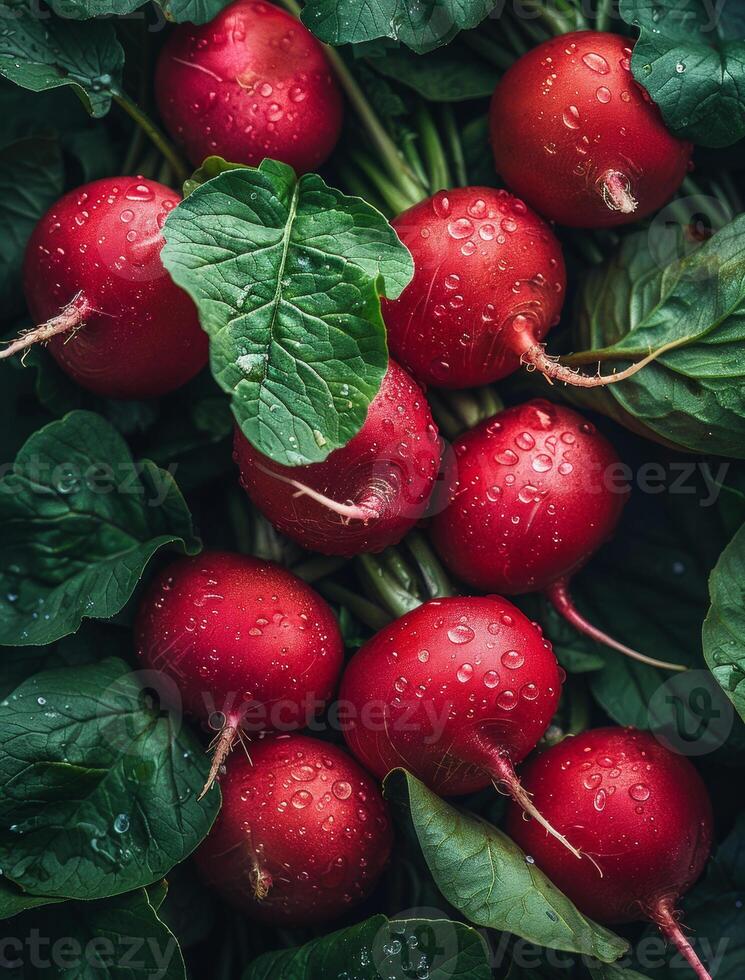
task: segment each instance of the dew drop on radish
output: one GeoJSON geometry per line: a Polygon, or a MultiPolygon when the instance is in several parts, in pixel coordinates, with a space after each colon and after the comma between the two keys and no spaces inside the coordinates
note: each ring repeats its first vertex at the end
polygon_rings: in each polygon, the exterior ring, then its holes
{"type": "Polygon", "coordinates": [[[207,551],[196,557],[183,558],[166,567],[151,583],[140,602],[135,628],[137,657],[144,666],[164,673],[176,684],[185,712],[212,729],[215,736],[212,770],[206,788],[210,787],[236,741],[265,730],[291,731],[308,723],[323,707],[335,690],[342,664],[344,646],[336,620],[328,604],[309,586],[283,567],[260,559],[218,551],[207,551]]]}
{"type": "Polygon", "coordinates": [[[351,556],[361,552],[378,551],[401,540],[424,514],[440,468],[441,443],[426,399],[421,389],[401,367],[392,361],[360,431],[345,446],[331,453],[324,462],[296,467],[285,467],[260,454],[237,429],[235,436],[235,458],[239,466],[241,482],[249,497],[278,530],[305,547],[327,554],[351,556]]]}
{"type": "MultiPolygon", "coordinates": [[[[607,636],[583,618],[572,602],[568,586],[571,578],[614,533],[630,490],[615,448],[585,418],[573,410],[540,399],[507,409],[458,438],[454,445],[455,462],[430,525],[431,538],[442,560],[458,579],[481,591],[512,595],[543,591],[561,615],[583,633],[630,656],[666,669],[678,666],[648,658],[607,636]]],[[[521,657],[520,651],[510,651],[504,657],[521,657]]]]}
{"type": "MultiPolygon", "coordinates": [[[[522,788],[514,769],[537,744],[556,712],[564,679],[550,645],[536,625],[505,599],[491,596],[452,598],[428,601],[379,632],[352,657],[341,680],[340,701],[353,707],[344,735],[352,752],[364,766],[380,778],[396,767],[404,767],[440,795],[462,795],[492,785],[509,795],[538,820],[543,820],[522,788]]],[[[571,850],[572,841],[561,840],[571,850]]]]}
{"type": "Polygon", "coordinates": [[[156,67],[155,88],[159,110],[168,131],[184,148],[195,167],[206,157],[215,154],[233,162],[257,166],[266,156],[291,165],[299,174],[317,169],[330,156],[339,136],[342,119],[342,96],[320,42],[294,17],[276,6],[254,0],[236,0],[205,25],[180,24],[172,31],[162,50],[156,67]]]}
{"type": "Polygon", "coordinates": [[[582,31],[548,40],[527,52],[507,71],[495,90],[490,111],[490,134],[497,169],[512,191],[522,197],[544,218],[573,227],[599,228],[620,225],[639,220],[660,208],[678,189],[689,167],[692,145],[673,136],[666,128],[659,110],[631,72],[631,51],[628,38],[604,32],[582,31]]]}
{"type": "Polygon", "coordinates": [[[578,863],[545,834],[544,830],[514,805],[509,808],[506,831],[583,913],[612,926],[644,919],[652,920],[685,957],[699,980],[712,980],[697,957],[677,918],[676,904],[700,876],[710,853],[713,832],[712,807],[706,788],[691,761],[664,748],[651,733],[619,728],[604,728],[585,731],[558,744],[531,759],[522,770],[523,785],[545,817],[578,847],[584,858],[578,863]]]}
{"type": "Polygon", "coordinates": [[[392,843],[392,829],[387,807],[375,782],[346,752],[332,744],[302,735],[271,735],[251,745],[250,760],[240,752],[233,755],[220,782],[224,804],[211,831],[194,856],[202,878],[228,902],[253,918],[274,925],[298,926],[333,920],[364,900],[374,888],[389,859],[392,843]]]}

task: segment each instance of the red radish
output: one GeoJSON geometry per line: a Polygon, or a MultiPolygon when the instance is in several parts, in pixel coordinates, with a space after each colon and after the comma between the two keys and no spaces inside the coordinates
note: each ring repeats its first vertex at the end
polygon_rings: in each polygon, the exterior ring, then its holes
{"type": "Polygon", "coordinates": [[[391,353],[423,384],[453,388],[478,386],[501,379],[516,370],[521,363],[549,378],[584,388],[620,381],[634,374],[652,358],[646,358],[623,371],[607,376],[585,376],[563,365],[545,352],[543,338],[559,319],[565,292],[566,276],[561,247],[548,225],[521,201],[506,191],[483,187],[467,187],[439,193],[404,212],[392,222],[399,237],[413,255],[415,270],[413,279],[398,299],[381,301],[391,353]]]}
{"type": "Polygon", "coordinates": [[[272,924],[296,927],[334,919],[369,895],[388,861],[393,841],[388,810],[374,781],[346,753],[334,745],[302,735],[268,736],[251,747],[251,759],[233,757],[221,782],[223,804],[214,827],[195,855],[196,863],[205,881],[216,889],[226,900],[256,919],[272,924]]]}
{"type": "Polygon", "coordinates": [[[391,361],[379,392],[371,404],[364,425],[348,444],[330,454],[324,462],[297,467],[285,467],[262,455],[236,429],[235,454],[244,488],[253,502],[279,530],[303,546],[327,554],[350,556],[363,552],[378,551],[401,540],[408,530],[423,516],[439,470],[441,449],[436,427],[423,392],[402,368],[391,361]]]}
{"type": "Polygon", "coordinates": [[[129,399],[158,397],[184,384],[207,364],[208,338],[199,325],[196,309],[188,295],[174,284],[161,262],[160,253],[165,241],[161,230],[168,214],[181,198],[167,186],[144,178],[127,176],[97,180],[64,195],[37,224],[27,247],[23,271],[24,287],[29,309],[37,325],[0,352],[5,358],[36,343],[49,343],[50,351],[63,370],[82,386],[104,397],[129,399]]]}
{"type": "Polygon", "coordinates": [[[139,608],[135,630],[138,657],[145,666],[162,671],[175,681],[187,713],[219,730],[210,777],[205,789],[209,788],[238,736],[267,729],[287,731],[306,725],[328,701],[335,689],[343,661],[343,643],[335,617],[326,602],[302,580],[274,563],[228,552],[213,551],[177,560],[161,572],[146,591],[139,608]]]}
{"type": "Polygon", "coordinates": [[[532,49],[515,62],[497,86],[491,103],[490,118],[491,139],[497,170],[513,191],[521,196],[544,217],[568,226],[594,228],[622,225],[643,218],[661,207],[678,189],[689,166],[693,145],[672,135],[664,124],[660,111],[630,72],[631,49],[627,38],[605,32],[583,31],[555,37],[532,49]]]}
{"type": "Polygon", "coordinates": [[[456,463],[445,491],[446,505],[438,509],[431,525],[432,540],[443,561],[453,573],[469,585],[484,591],[511,595],[543,591],[561,615],[585,635],[646,663],[669,669],[685,669],[641,655],[603,633],[584,619],[573,604],[569,592],[569,580],[614,533],[630,489],[614,447],[580,414],[564,406],[537,399],[508,409],[459,437],[453,445],[456,463]]]}
{"type": "Polygon", "coordinates": [[[184,23],[173,31],[163,48],[158,61],[155,80],[156,99],[163,121],[174,138],[184,146],[195,167],[208,155],[217,154],[233,162],[257,166],[266,156],[282,161],[301,173],[315,169],[329,157],[339,137],[342,119],[342,96],[321,45],[297,19],[275,6],[254,0],[237,0],[202,27],[184,23]]]}
{"type": "Polygon", "coordinates": [[[450,598],[428,601],[379,632],[355,654],[343,675],[339,698],[347,713],[345,737],[351,750],[364,766],[380,777],[397,767],[404,767],[441,795],[458,795],[482,789],[491,783],[504,789],[553,834],[522,788],[514,769],[535,746],[548,726],[558,706],[564,674],[541,630],[509,602],[497,596],[450,598]]]}
{"type": "Polygon", "coordinates": [[[686,958],[699,980],[711,980],[681,929],[675,909],[677,901],[697,880],[708,858],[712,840],[712,807],[706,788],[691,762],[660,745],[650,733],[618,728],[600,728],[570,738],[535,757],[523,770],[523,784],[543,813],[558,828],[569,836],[586,858],[581,862],[568,858],[533,820],[526,820],[518,808],[511,806],[507,823],[508,833],[580,910],[605,924],[617,924],[650,918],[686,958]]]}

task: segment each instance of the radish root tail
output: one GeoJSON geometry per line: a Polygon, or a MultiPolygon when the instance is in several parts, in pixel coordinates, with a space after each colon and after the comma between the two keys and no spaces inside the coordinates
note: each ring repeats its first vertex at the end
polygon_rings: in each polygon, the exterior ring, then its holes
{"type": "Polygon", "coordinates": [[[498,782],[504,785],[509,795],[525,813],[534,819],[553,837],[558,841],[578,859],[582,859],[582,854],[566,838],[547,821],[534,805],[529,794],[522,785],[509,759],[501,753],[494,764],[493,778],[495,787],[499,792],[498,782]]]}
{"type": "Polygon", "coordinates": [[[221,730],[211,744],[210,748],[213,754],[209,773],[205,784],[197,798],[199,801],[203,798],[214,784],[234,745],[236,738],[243,742],[237,724],[228,722],[221,730]]]}
{"type": "Polygon", "coordinates": [[[54,337],[66,333],[71,337],[84,325],[86,316],[92,311],[82,292],[79,292],[56,316],[47,321],[21,333],[0,352],[0,359],[8,358],[37,344],[45,344],[54,337]]]}
{"type": "Polygon", "coordinates": [[[608,170],[599,180],[602,197],[606,205],[610,210],[620,212],[624,214],[631,214],[636,211],[638,204],[631,191],[630,179],[624,174],[614,170],[608,170]]]}
{"type": "Polygon", "coordinates": [[[580,370],[560,363],[557,356],[547,354],[543,343],[533,343],[521,352],[520,359],[529,371],[539,371],[551,383],[556,381],[577,387],[592,388],[605,386],[623,381],[634,375],[667,351],[679,346],[682,341],[677,340],[652,351],[639,361],[620,371],[607,375],[600,374],[592,375],[583,374],[580,370]]]}
{"type": "Polygon", "coordinates": [[[255,463],[258,469],[271,477],[279,480],[293,487],[296,491],[295,497],[306,496],[318,502],[332,512],[337,514],[346,522],[353,520],[361,521],[365,524],[380,517],[379,511],[374,507],[368,504],[357,505],[352,503],[341,503],[334,500],[297,480],[268,469],[259,463],[255,463]]]}
{"type": "Polygon", "coordinates": [[[604,645],[609,647],[636,661],[665,670],[676,671],[684,671],[688,669],[683,665],[662,661],[645,655],[619,642],[586,620],[575,606],[569,591],[569,580],[564,577],[555,582],[545,590],[545,595],[559,614],[576,629],[581,633],[604,645]]]}
{"type": "Polygon", "coordinates": [[[671,902],[667,900],[662,900],[650,916],[666,938],[678,951],[685,959],[690,966],[698,980],[712,980],[711,975],[701,962],[689,940],[685,935],[677,918],[671,902]]]}

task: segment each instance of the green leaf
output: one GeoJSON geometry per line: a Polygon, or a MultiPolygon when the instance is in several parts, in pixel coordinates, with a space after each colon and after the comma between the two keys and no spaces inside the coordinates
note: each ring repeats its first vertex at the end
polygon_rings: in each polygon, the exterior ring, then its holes
{"type": "Polygon", "coordinates": [[[146,977],[161,980],[185,980],[185,967],[177,941],[158,916],[145,891],[139,890],[110,899],[66,904],[19,917],[4,934],[8,937],[5,956],[9,962],[18,961],[17,973],[12,968],[7,971],[8,980],[141,980],[146,977]],[[34,956],[35,938],[38,954],[34,956]]]}
{"type": "Polygon", "coordinates": [[[369,63],[375,70],[409,87],[426,99],[437,102],[459,102],[472,99],[491,97],[499,76],[498,70],[491,64],[483,60],[470,48],[455,41],[446,47],[423,56],[408,51],[404,48],[389,48],[370,58],[369,63]]]}
{"type": "Polygon", "coordinates": [[[745,458],[745,216],[739,216],[690,255],[661,266],[655,236],[648,231],[628,235],[612,260],[587,275],[579,297],[577,349],[587,348],[581,356],[583,363],[603,362],[621,367],[675,340],[680,344],[622,383],[580,394],[580,388],[570,393],[572,400],[607,414],[640,435],[686,451],[745,458]]]}
{"type": "MultiPolygon", "coordinates": [[[[704,146],[721,147],[737,142],[745,133],[745,25],[721,9],[726,3],[713,8],[706,0],[621,0],[620,13],[625,21],[639,28],[640,36],[633,51],[632,70],[637,81],[643,85],[660,108],[667,125],[677,135],[704,146]]],[[[735,10],[739,0],[730,0],[730,12],[735,10]]]]}
{"type": "Polygon", "coordinates": [[[178,23],[187,22],[195,24],[205,24],[213,19],[232,0],[158,0],[168,20],[178,23]]]}
{"type": "MultiPolygon", "coordinates": [[[[50,7],[62,17],[81,20],[107,16],[126,16],[144,5],[147,0],[50,0],[50,7]]],[[[195,24],[209,23],[231,0],[156,0],[167,19],[176,23],[187,22],[195,24]]]]}
{"type": "Polygon", "coordinates": [[[709,586],[710,590],[711,605],[703,626],[703,645],[706,661],[714,676],[735,706],[741,717],[745,720],[745,524],[725,549],[711,575],[709,586]]]}
{"type": "Polygon", "coordinates": [[[56,140],[46,138],[29,138],[17,141],[0,149],[0,301],[5,314],[22,309],[21,271],[25,249],[33,228],[46,211],[61,195],[64,189],[64,172],[61,149],[56,140]]]}
{"type": "Polygon", "coordinates": [[[100,117],[108,113],[115,88],[120,84],[124,59],[123,51],[117,40],[113,23],[104,21],[82,23],[39,16],[30,3],[13,0],[3,6],[0,18],[6,25],[0,32],[0,74],[21,87],[38,93],[63,86],[71,86],[92,117],[100,117]]]}
{"type": "Polygon", "coordinates": [[[627,967],[614,964],[598,964],[588,963],[587,967],[591,977],[595,980],[650,980],[647,976],[627,967]]]}
{"type": "Polygon", "coordinates": [[[491,975],[485,942],[476,931],[461,923],[444,919],[388,919],[383,915],[375,915],[365,921],[314,940],[301,947],[264,954],[252,963],[243,974],[242,980],[327,980],[332,977],[352,977],[356,980],[378,980],[382,977],[428,976],[435,980],[489,980],[491,975]]]}
{"type": "Polygon", "coordinates": [[[413,5],[400,0],[379,0],[378,4],[365,3],[360,0],[309,0],[303,8],[301,17],[306,26],[323,41],[335,46],[351,43],[355,44],[386,37],[399,41],[418,53],[428,52],[450,41],[461,30],[475,27],[488,16],[494,6],[494,0],[427,0],[413,5]]]}
{"type": "Polygon", "coordinates": [[[219,156],[213,155],[205,158],[200,167],[195,170],[189,179],[184,182],[183,189],[183,196],[187,197],[198,187],[217,176],[227,171],[245,169],[245,165],[232,163],[219,156]]]}
{"type": "MultiPolygon", "coordinates": [[[[206,778],[209,761],[199,743],[181,723],[174,709],[164,711],[148,691],[154,681],[149,674],[133,674],[122,660],[108,659],[96,665],[45,671],[23,682],[0,706],[0,776],[4,789],[0,804],[0,862],[5,878],[32,894],[88,900],[107,897],[156,882],[193,851],[209,830],[219,806],[219,792],[210,793],[199,803],[196,797],[206,778]]],[[[160,680],[158,688],[162,702],[171,704],[177,694],[160,680]]]]}
{"type": "Polygon", "coordinates": [[[0,920],[8,919],[20,914],[25,911],[49,904],[55,904],[65,900],[42,896],[34,896],[24,892],[6,880],[0,877],[0,920]]]}
{"type": "Polygon", "coordinates": [[[171,544],[193,555],[201,546],[193,531],[190,514],[171,474],[147,460],[135,464],[123,439],[105,420],[89,412],[76,411],[34,433],[18,454],[12,471],[0,481],[0,644],[21,646],[50,643],[76,630],[84,618],[108,618],[119,612],[132,594],[148,561],[160,548],[171,544]]]}
{"type": "Polygon", "coordinates": [[[442,800],[404,770],[394,770],[385,779],[385,794],[397,807],[411,827],[439,889],[450,904],[476,925],[505,931],[542,946],[592,956],[604,962],[613,962],[626,952],[628,944],[610,931],[586,918],[571,903],[504,833],[471,814],[459,811],[442,800]]]}
{"type": "Polygon", "coordinates": [[[297,179],[289,166],[266,160],[259,169],[245,168],[224,172],[196,189],[170,215],[165,226],[164,262],[176,282],[190,294],[199,308],[202,326],[210,336],[212,372],[221,387],[232,395],[232,409],[244,434],[259,451],[287,466],[320,461],[352,438],[360,428],[387,368],[385,332],[380,310],[380,293],[395,299],[412,277],[412,259],[384,218],[367,203],[330,188],[315,174],[297,179]]]}

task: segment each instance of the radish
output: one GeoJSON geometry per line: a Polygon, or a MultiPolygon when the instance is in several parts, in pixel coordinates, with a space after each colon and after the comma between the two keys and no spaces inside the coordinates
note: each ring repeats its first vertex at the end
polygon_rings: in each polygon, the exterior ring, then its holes
{"type": "Polygon", "coordinates": [[[498,380],[515,371],[521,363],[549,378],[580,387],[593,387],[621,381],[635,373],[661,351],[620,372],[607,376],[587,376],[567,367],[545,352],[543,338],[559,318],[565,295],[566,275],[560,244],[547,224],[521,201],[506,191],[483,187],[467,187],[439,193],[402,213],[392,222],[400,239],[413,255],[415,270],[413,279],[398,299],[381,301],[391,353],[423,384],[452,388],[474,387],[498,380]]]}
{"type": "Polygon", "coordinates": [[[254,0],[237,0],[202,27],[184,23],[173,31],[163,48],[157,64],[155,80],[156,99],[164,123],[175,140],[182,144],[195,167],[206,157],[215,153],[234,163],[257,165],[266,157],[280,160],[302,173],[316,169],[329,157],[339,137],[342,119],[342,96],[321,45],[297,19],[275,6],[254,0]]]}
{"type": "Polygon", "coordinates": [[[250,498],[278,530],[307,548],[334,555],[352,556],[361,552],[378,551],[399,541],[424,514],[439,470],[441,450],[438,434],[427,402],[420,388],[401,367],[391,361],[379,392],[371,404],[363,427],[347,445],[334,451],[323,462],[297,467],[285,467],[260,454],[237,429],[235,436],[235,457],[240,469],[241,482],[250,498]]]}
{"type": "Polygon", "coordinates": [[[289,571],[273,563],[246,556],[211,550],[198,556],[182,558],[165,568],[148,587],[139,607],[135,629],[137,656],[146,667],[164,672],[176,682],[186,712],[218,731],[210,775],[204,791],[210,787],[236,740],[245,734],[268,729],[288,731],[306,725],[327,702],[335,690],[343,659],[343,642],[332,610],[316,592],[289,571]]]}
{"type": "Polygon", "coordinates": [[[514,769],[535,746],[548,726],[558,706],[564,674],[537,624],[530,622],[515,606],[498,596],[431,599],[382,630],[354,654],[343,675],[339,698],[347,713],[344,733],[349,747],[362,764],[380,778],[396,767],[404,767],[440,795],[458,795],[480,790],[491,783],[507,792],[515,801],[554,834],[523,789],[514,769]]]}
{"type": "Polygon", "coordinates": [[[635,81],[630,66],[632,52],[627,38],[605,32],[582,31],[553,38],[527,52],[508,70],[494,92],[490,112],[490,134],[497,170],[510,188],[546,218],[573,227],[600,228],[621,225],[643,218],[661,207],[677,191],[690,165],[692,145],[675,137],[666,129],[660,112],[644,88],[635,81]]]}
{"type": "Polygon", "coordinates": [[[160,396],[184,384],[207,364],[208,340],[199,325],[196,309],[188,295],[172,282],[159,257],[165,241],[161,230],[169,212],[178,204],[180,197],[166,186],[144,178],[123,177],[95,180],[63,196],[38,223],[28,243],[23,270],[24,288],[29,309],[37,325],[0,352],[0,358],[10,356],[36,343],[46,343],[61,368],[83,387],[107,398],[136,399],[160,396]]]}
{"type": "Polygon", "coordinates": [[[388,810],[374,781],[345,752],[334,745],[302,735],[268,736],[251,747],[251,758],[233,757],[221,782],[223,804],[214,827],[194,856],[202,877],[226,900],[255,919],[278,925],[300,926],[333,919],[363,900],[372,891],[388,861],[393,842],[388,810]]]}
{"type": "Polygon", "coordinates": [[[542,591],[562,616],[581,632],[633,658],[661,668],[686,669],[644,656],[610,637],[585,620],[573,604],[569,591],[570,579],[613,534],[630,491],[619,458],[611,444],[582,416],[569,408],[538,399],[507,409],[456,439],[453,447],[457,463],[431,526],[431,537],[441,559],[456,576],[479,590],[511,595],[542,591]]]}
{"type": "Polygon", "coordinates": [[[538,825],[513,806],[508,815],[507,830],[516,842],[581,910],[604,924],[621,924],[643,919],[653,920],[687,960],[699,980],[711,980],[681,928],[675,908],[677,901],[700,876],[710,853],[712,838],[712,807],[706,788],[691,762],[662,746],[650,733],[618,728],[602,728],[586,731],[543,752],[528,763],[523,774],[523,784],[545,816],[572,839],[586,858],[581,862],[567,859],[564,850],[554,844],[538,825]]]}

